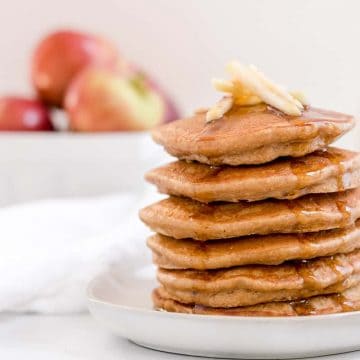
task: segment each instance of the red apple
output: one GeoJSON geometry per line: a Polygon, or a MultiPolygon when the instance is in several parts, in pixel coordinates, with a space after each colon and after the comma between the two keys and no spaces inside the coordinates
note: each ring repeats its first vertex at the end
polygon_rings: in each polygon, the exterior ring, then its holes
{"type": "Polygon", "coordinates": [[[68,113],[70,122],[70,129],[77,131],[132,131],[149,129],[164,121],[165,112],[166,106],[163,98],[140,76],[132,74],[126,76],[120,71],[102,67],[89,67],[81,72],[70,85],[65,96],[65,108],[68,113]]]}
{"type": "Polygon", "coordinates": [[[0,130],[5,131],[45,131],[52,130],[53,128],[48,110],[40,101],[17,97],[2,97],[0,100],[0,130]]]}
{"type": "Polygon", "coordinates": [[[114,46],[106,40],[100,37],[89,34],[73,31],[65,30],[52,33],[39,43],[34,53],[31,71],[33,85],[35,88],[40,99],[49,104],[62,107],[64,94],[69,83],[76,74],[86,66],[93,64],[111,66],[117,63],[118,53],[114,46]]]}

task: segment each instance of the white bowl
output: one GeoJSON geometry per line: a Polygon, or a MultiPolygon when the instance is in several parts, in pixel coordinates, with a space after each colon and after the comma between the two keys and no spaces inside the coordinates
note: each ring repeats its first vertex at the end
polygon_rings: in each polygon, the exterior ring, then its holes
{"type": "Polygon", "coordinates": [[[160,146],[155,145],[151,140],[149,133],[116,133],[94,134],[54,133],[0,133],[0,206],[21,202],[50,197],[85,196],[99,195],[122,191],[137,191],[144,186],[143,176],[146,170],[166,160],[166,156],[160,146]]]}

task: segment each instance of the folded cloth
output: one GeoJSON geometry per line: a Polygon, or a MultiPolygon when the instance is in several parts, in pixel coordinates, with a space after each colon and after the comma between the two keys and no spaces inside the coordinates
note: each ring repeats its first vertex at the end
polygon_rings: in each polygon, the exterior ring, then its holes
{"type": "Polygon", "coordinates": [[[53,199],[1,208],[0,215],[0,311],[52,313],[61,313],[78,312],[86,310],[85,288],[89,280],[98,273],[113,265],[125,276],[132,268],[143,266],[148,255],[144,245],[147,231],[138,219],[138,209],[148,202],[151,195],[122,193],[117,195],[98,198],[66,199],[53,199]]]}

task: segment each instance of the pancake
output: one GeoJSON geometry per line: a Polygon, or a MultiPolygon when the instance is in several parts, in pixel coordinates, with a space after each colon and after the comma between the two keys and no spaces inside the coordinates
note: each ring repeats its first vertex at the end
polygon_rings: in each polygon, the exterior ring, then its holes
{"type": "Polygon", "coordinates": [[[360,283],[360,251],[358,250],[353,253],[346,255],[339,255],[334,257],[317,259],[307,263],[287,264],[276,266],[250,266],[214,271],[158,270],[158,279],[170,297],[174,300],[189,304],[193,303],[213,307],[232,307],[253,305],[267,302],[297,300],[317,295],[341,292],[360,283]]]}
{"type": "Polygon", "coordinates": [[[258,164],[265,163],[282,156],[288,156],[297,157],[302,156],[325,147],[351,129],[354,125],[354,120],[352,116],[325,110],[310,107],[306,108],[300,117],[288,116],[267,105],[262,104],[255,106],[235,106],[220,119],[210,123],[205,122],[205,112],[197,113],[191,117],[160,126],[153,131],[153,137],[154,141],[164,146],[167,152],[181,159],[193,160],[212,165],[230,164],[228,165],[258,164]]]}
{"type": "Polygon", "coordinates": [[[176,301],[186,304],[193,304],[193,303],[204,306],[228,308],[242,306],[247,306],[270,302],[285,301],[292,301],[309,298],[318,295],[332,294],[342,292],[351,287],[358,285],[360,282],[360,272],[359,272],[350,276],[340,283],[334,284],[326,288],[306,289],[308,288],[298,289],[275,290],[263,292],[247,289],[237,289],[215,292],[209,292],[182,290],[164,287],[168,297],[176,301]]]}
{"type": "Polygon", "coordinates": [[[191,240],[178,240],[157,234],[150,237],[147,244],[153,252],[154,263],[163,268],[174,269],[193,269],[200,270],[224,268],[253,264],[276,265],[290,260],[307,259],[334,255],[338,253],[347,253],[360,248],[360,219],[355,225],[348,228],[325,231],[315,233],[293,234],[278,234],[262,236],[251,236],[240,238],[207,242],[202,242],[191,240]]]}
{"type": "Polygon", "coordinates": [[[214,293],[244,289],[263,292],[287,290],[320,289],[324,289],[339,283],[345,280],[356,273],[360,273],[360,249],[347,254],[339,254],[328,257],[317,258],[312,260],[288,262],[284,264],[274,266],[258,265],[251,265],[235,267],[227,269],[211,270],[197,271],[199,270],[171,270],[159,268],[157,274],[158,281],[167,289],[201,292],[210,294],[214,293]]]}
{"type": "Polygon", "coordinates": [[[256,165],[251,166],[231,167],[225,166],[215,167],[193,162],[177,161],[150,171],[146,175],[146,180],[156,185],[159,191],[165,194],[188,197],[205,203],[219,201],[236,202],[240,200],[256,201],[268,198],[287,199],[293,199],[311,193],[331,193],[355,188],[360,186],[360,153],[353,152],[335,148],[328,148],[327,151],[319,151],[301,158],[278,159],[271,163],[260,166],[256,165]]]}
{"type": "Polygon", "coordinates": [[[360,216],[360,188],[340,193],[309,195],[293,200],[266,200],[257,202],[221,203],[204,204],[188,198],[170,197],[146,207],[140,211],[140,219],[154,231],[175,238],[190,238],[203,241],[207,240],[220,239],[256,234],[311,232],[349,226],[355,222],[360,216]]]}
{"type": "Polygon", "coordinates": [[[353,311],[360,310],[360,285],[357,285],[339,294],[321,295],[313,297],[308,299],[296,301],[278,302],[272,302],[250,306],[230,308],[214,308],[193,304],[184,304],[171,299],[163,288],[158,288],[154,290],[152,296],[155,308],[161,310],[190,314],[213,315],[246,316],[297,316],[318,315],[353,311]]]}

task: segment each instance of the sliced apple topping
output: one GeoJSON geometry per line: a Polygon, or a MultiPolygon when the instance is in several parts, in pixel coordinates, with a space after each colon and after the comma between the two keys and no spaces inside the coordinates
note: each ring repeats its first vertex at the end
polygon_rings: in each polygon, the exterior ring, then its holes
{"type": "Polygon", "coordinates": [[[309,105],[309,103],[304,93],[300,91],[291,91],[290,94],[296,99],[304,106],[309,105]]]}
{"type": "Polygon", "coordinates": [[[207,111],[206,116],[206,122],[210,122],[214,120],[219,119],[225,115],[231,108],[233,105],[234,101],[232,96],[226,96],[221,99],[211,108],[207,111]]]}
{"type": "Polygon", "coordinates": [[[255,105],[261,103],[262,101],[258,96],[254,94],[250,91],[237,80],[230,81],[219,79],[213,79],[212,82],[213,85],[216,90],[226,93],[233,97],[234,101],[234,104],[239,105],[255,105]]]}
{"type": "Polygon", "coordinates": [[[227,64],[226,69],[231,76],[231,80],[213,79],[212,83],[215,89],[226,94],[226,97],[219,101],[214,107],[210,108],[206,115],[206,122],[210,122],[221,118],[226,112],[230,110],[233,105],[246,106],[255,105],[261,103],[266,103],[288,115],[295,116],[299,116],[307,103],[304,96],[301,92],[288,92],[281,86],[275,83],[269,79],[253,65],[246,66],[237,61],[233,61],[227,64]]]}

